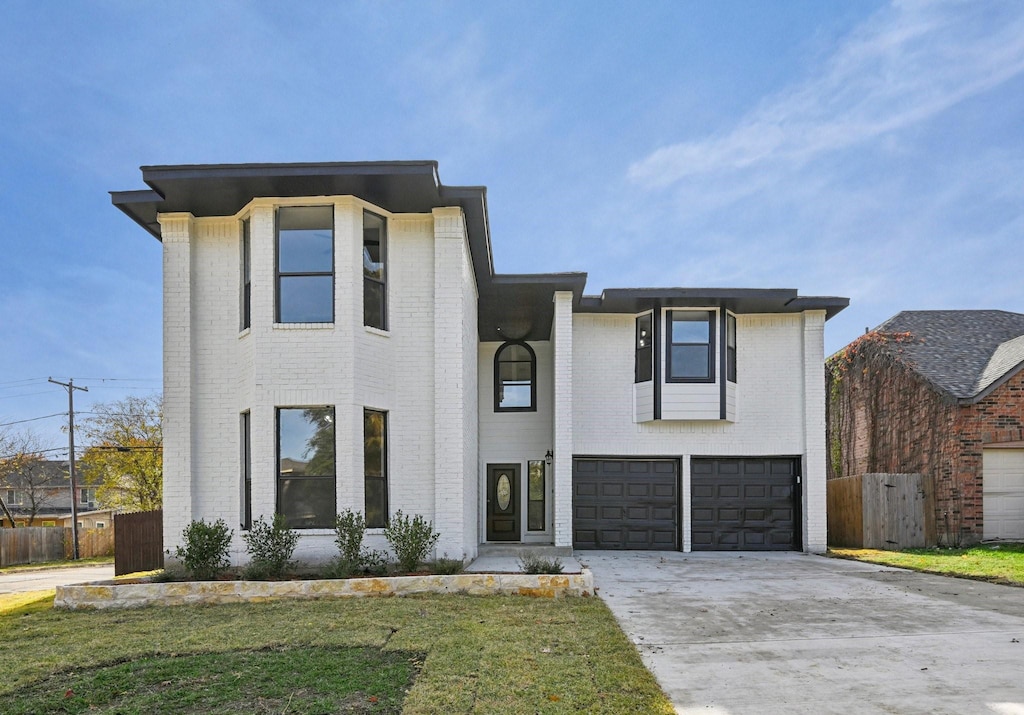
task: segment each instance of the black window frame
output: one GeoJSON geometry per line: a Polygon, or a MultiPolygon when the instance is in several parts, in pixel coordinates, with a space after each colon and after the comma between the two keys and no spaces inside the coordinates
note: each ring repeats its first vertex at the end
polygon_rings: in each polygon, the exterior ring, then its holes
{"type": "Polygon", "coordinates": [[[737,383],[736,350],[737,352],[737,334],[736,317],[731,314],[726,314],[726,375],[728,382],[737,383]]]}
{"type": "Polygon", "coordinates": [[[306,206],[286,206],[278,207],[275,214],[275,324],[333,324],[336,319],[335,309],[336,291],[335,265],[336,259],[336,224],[333,205],[314,204],[306,206]],[[282,211],[331,208],[331,248],[330,271],[281,271],[281,242],[280,215],[282,211]],[[300,278],[304,277],[321,278],[327,276],[331,277],[330,320],[310,321],[282,321],[281,307],[282,297],[282,278],[300,278]]]}
{"type": "Polygon", "coordinates": [[[635,384],[653,381],[654,377],[654,312],[649,312],[637,316],[635,323],[635,367],[634,380],[635,384]],[[646,336],[642,332],[644,327],[646,327],[646,336]]]}
{"type": "MultiPolygon", "coordinates": [[[[493,387],[494,412],[535,412],[537,408],[537,376],[536,355],[533,349],[527,342],[520,340],[510,340],[503,343],[495,352],[493,370],[494,374],[493,387]],[[503,352],[513,346],[524,347],[529,356],[530,370],[530,404],[526,406],[501,406],[501,397],[503,393],[503,385],[500,373],[501,357],[503,352]]],[[[508,362],[523,363],[522,359],[508,362]]]]}
{"type": "Polygon", "coordinates": [[[306,405],[304,406],[280,406],[275,408],[276,451],[275,470],[276,495],[275,504],[276,512],[282,514],[285,518],[289,528],[298,530],[317,529],[330,529],[334,527],[334,519],[336,514],[337,466],[337,451],[336,408],[332,405],[306,405]],[[281,470],[282,453],[281,446],[281,413],[290,410],[295,411],[318,410],[323,409],[330,410],[333,437],[334,461],[332,474],[317,475],[285,476],[281,470]],[[304,525],[292,524],[288,512],[283,508],[282,499],[282,482],[286,479],[292,480],[299,479],[331,481],[330,493],[334,502],[331,506],[329,518],[322,523],[304,525]]]}
{"type": "Polygon", "coordinates": [[[528,532],[543,532],[547,530],[547,497],[548,480],[545,459],[529,460],[527,464],[526,492],[527,500],[527,510],[526,519],[528,532]],[[539,470],[541,481],[541,494],[540,499],[533,499],[532,479],[535,467],[539,470]],[[540,526],[534,526],[535,509],[530,508],[539,503],[540,526]]]}
{"type": "Polygon", "coordinates": [[[242,286],[241,291],[240,330],[245,330],[251,328],[251,223],[249,218],[244,218],[242,222],[241,249],[241,280],[242,286]]]}
{"type": "MultiPolygon", "coordinates": [[[[665,356],[666,364],[666,371],[665,382],[670,383],[715,383],[715,348],[716,342],[715,317],[716,313],[712,310],[669,310],[666,315],[667,328],[665,356]],[[707,375],[698,377],[674,376],[672,358],[673,348],[682,346],[706,346],[708,356],[707,375]],[[674,342],[673,327],[676,315],[702,315],[706,317],[708,328],[708,342],[674,342]]],[[[691,322],[701,322],[695,320],[691,322]]]]}
{"type": "Polygon", "coordinates": [[[240,439],[241,503],[241,528],[246,531],[251,528],[252,518],[251,514],[252,494],[251,429],[251,411],[245,411],[240,414],[240,439]]]}
{"type": "Polygon", "coordinates": [[[364,512],[366,528],[385,528],[389,523],[388,455],[388,411],[364,407],[363,414],[364,491],[364,512]],[[367,428],[370,423],[368,419],[369,415],[381,415],[381,440],[379,474],[375,474],[369,459],[368,440],[367,428]],[[372,484],[380,489],[374,493],[378,493],[382,503],[374,505],[375,509],[371,512],[369,500],[371,491],[366,488],[372,484]],[[379,520],[371,518],[372,513],[378,513],[382,516],[379,520]]]}
{"type": "Polygon", "coordinates": [[[388,260],[388,231],[387,218],[368,210],[363,210],[363,300],[364,326],[386,331],[388,330],[387,297],[388,260]],[[379,219],[381,223],[380,233],[378,239],[378,247],[381,270],[379,279],[368,270],[366,261],[367,239],[367,233],[366,220],[368,216],[379,219]],[[369,295],[376,295],[378,303],[377,307],[380,317],[380,325],[373,324],[370,320],[371,316],[367,300],[369,295]]]}

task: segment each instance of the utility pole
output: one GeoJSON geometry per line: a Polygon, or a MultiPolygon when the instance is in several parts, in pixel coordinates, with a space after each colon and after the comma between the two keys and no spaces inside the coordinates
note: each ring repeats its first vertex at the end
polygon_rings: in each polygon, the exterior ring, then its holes
{"type": "Polygon", "coordinates": [[[74,435],[74,418],[73,395],[75,390],[88,391],[87,387],[74,386],[72,377],[65,384],[50,377],[48,381],[66,388],[69,400],[68,414],[69,456],[69,472],[72,496],[72,526],[73,548],[73,560],[79,559],[77,498],[78,500],[76,473],[74,435]]]}

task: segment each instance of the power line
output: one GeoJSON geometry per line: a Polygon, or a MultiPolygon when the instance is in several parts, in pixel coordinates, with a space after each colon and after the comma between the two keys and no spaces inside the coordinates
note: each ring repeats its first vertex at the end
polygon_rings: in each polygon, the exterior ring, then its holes
{"type": "Polygon", "coordinates": [[[30,422],[66,415],[66,413],[53,413],[53,414],[37,417],[4,423],[0,423],[0,427],[8,426],[30,422]]]}
{"type": "Polygon", "coordinates": [[[15,385],[23,385],[26,383],[37,382],[37,381],[41,382],[46,380],[46,377],[40,377],[36,378],[24,378],[24,379],[0,382],[0,389],[6,386],[15,385]]]}
{"type": "Polygon", "coordinates": [[[0,460],[9,459],[26,455],[32,455],[56,452],[66,452],[68,447],[62,447],[60,448],[54,448],[34,450],[23,452],[0,456],[0,460]]]}
{"type": "Polygon", "coordinates": [[[11,399],[21,397],[38,395],[45,394],[52,394],[49,390],[44,392],[24,393],[16,395],[10,395],[0,396],[0,399],[11,399]]]}

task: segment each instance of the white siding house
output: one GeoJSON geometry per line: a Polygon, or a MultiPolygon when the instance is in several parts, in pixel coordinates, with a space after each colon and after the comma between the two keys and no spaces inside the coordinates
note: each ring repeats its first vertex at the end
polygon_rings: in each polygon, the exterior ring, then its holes
{"type": "Polygon", "coordinates": [[[219,165],[142,167],[147,190],[113,193],[113,203],[164,244],[165,544],[173,550],[189,520],[222,518],[236,530],[235,559],[244,560],[241,535],[253,519],[281,512],[302,535],[297,557],[310,562],[333,555],[333,516],[346,508],[366,513],[372,548],[385,548],[382,526],[394,511],[424,515],[441,534],[436,553],[473,559],[482,543],[507,542],[584,549],[825,549],[824,321],[846,306],[847,299],[802,297],[792,290],[706,289],[618,289],[585,297],[583,273],[504,275],[493,272],[484,188],[441,186],[434,162],[219,165]]]}

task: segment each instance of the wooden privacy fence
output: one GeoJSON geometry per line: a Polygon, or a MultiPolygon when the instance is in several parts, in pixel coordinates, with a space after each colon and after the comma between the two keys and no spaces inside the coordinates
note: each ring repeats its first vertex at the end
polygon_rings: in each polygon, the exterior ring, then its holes
{"type": "Polygon", "coordinates": [[[159,569],[164,566],[162,510],[114,515],[115,548],[115,575],[159,569]]]}
{"type": "Polygon", "coordinates": [[[63,560],[65,552],[65,529],[61,527],[19,527],[0,529],[0,567],[41,562],[63,560]]]}
{"type": "MultiPolygon", "coordinates": [[[[22,564],[37,563],[73,558],[73,533],[71,527],[18,527],[0,529],[0,567],[22,564]]],[[[79,554],[81,558],[108,556],[114,553],[115,539],[113,529],[79,529],[79,554]]]]}
{"type": "MultiPolygon", "coordinates": [[[[90,528],[90,529],[78,529],[79,553],[79,558],[88,558],[113,555],[115,548],[115,528],[105,529],[90,528]]],[[[64,527],[65,535],[64,541],[65,545],[65,558],[69,559],[73,558],[72,539],[72,528],[64,527]]]]}
{"type": "Polygon", "coordinates": [[[897,550],[930,546],[936,543],[933,497],[921,474],[866,474],[827,481],[828,542],[830,546],[897,550]]]}

